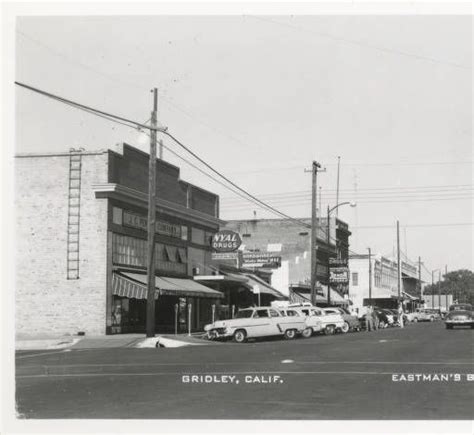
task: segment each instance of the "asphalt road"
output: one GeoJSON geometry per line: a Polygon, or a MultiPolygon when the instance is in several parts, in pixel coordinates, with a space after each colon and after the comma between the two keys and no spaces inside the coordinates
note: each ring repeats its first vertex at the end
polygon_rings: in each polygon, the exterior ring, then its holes
{"type": "Polygon", "coordinates": [[[17,407],[20,417],[38,418],[209,419],[472,419],[474,406],[474,381],[468,381],[468,374],[474,373],[473,360],[472,329],[445,330],[443,322],[411,324],[404,329],[394,328],[369,333],[365,332],[331,336],[318,336],[290,341],[271,340],[242,344],[224,344],[168,349],[137,349],[127,348],[17,353],[16,366],[17,407]],[[418,375],[419,380],[409,381],[408,374],[418,375]]]}

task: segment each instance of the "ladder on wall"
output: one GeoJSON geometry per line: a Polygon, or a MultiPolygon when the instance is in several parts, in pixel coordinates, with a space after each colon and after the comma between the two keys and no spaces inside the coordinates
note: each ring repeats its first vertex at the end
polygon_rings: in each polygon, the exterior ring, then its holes
{"type": "Polygon", "coordinates": [[[82,158],[81,154],[75,154],[71,153],[69,165],[69,179],[68,202],[68,220],[67,243],[67,279],[79,279],[79,245],[80,223],[80,204],[81,182],[81,174],[82,158]]]}

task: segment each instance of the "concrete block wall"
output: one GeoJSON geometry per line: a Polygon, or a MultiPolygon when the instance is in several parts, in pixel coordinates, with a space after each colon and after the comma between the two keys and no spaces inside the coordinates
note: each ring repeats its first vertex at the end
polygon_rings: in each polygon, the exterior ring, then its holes
{"type": "Polygon", "coordinates": [[[67,280],[67,246],[69,155],[19,156],[15,159],[16,276],[16,336],[74,334],[82,330],[88,335],[105,334],[106,288],[106,273],[107,199],[96,199],[91,184],[107,182],[107,153],[82,154],[80,229],[79,247],[80,271],[78,280],[67,280]]]}

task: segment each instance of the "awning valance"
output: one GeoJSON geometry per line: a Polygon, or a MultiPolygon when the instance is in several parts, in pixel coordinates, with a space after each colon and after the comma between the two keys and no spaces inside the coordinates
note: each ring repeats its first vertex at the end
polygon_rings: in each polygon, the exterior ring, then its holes
{"type": "MultiPolygon", "coordinates": [[[[187,297],[191,297],[210,298],[215,299],[224,297],[222,293],[209,288],[190,279],[186,279],[155,276],[155,299],[160,295],[165,295],[187,297]]],[[[147,276],[143,274],[127,272],[114,272],[112,282],[113,294],[119,296],[138,299],[146,299],[147,295],[147,276]]]]}

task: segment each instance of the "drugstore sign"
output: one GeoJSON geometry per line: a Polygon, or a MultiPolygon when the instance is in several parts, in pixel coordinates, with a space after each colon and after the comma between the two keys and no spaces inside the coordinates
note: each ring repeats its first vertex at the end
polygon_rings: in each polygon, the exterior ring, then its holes
{"type": "Polygon", "coordinates": [[[211,240],[211,245],[213,249],[217,252],[232,252],[237,250],[240,246],[242,242],[239,234],[235,232],[228,230],[223,230],[214,234],[211,240]]]}

